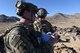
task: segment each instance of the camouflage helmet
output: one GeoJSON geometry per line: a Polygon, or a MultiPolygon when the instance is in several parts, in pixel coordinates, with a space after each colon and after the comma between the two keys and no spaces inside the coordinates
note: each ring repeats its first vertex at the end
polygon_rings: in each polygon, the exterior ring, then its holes
{"type": "Polygon", "coordinates": [[[48,13],[46,9],[43,8],[39,8],[37,13],[38,17],[44,17],[45,18],[46,17],[48,13]]]}
{"type": "Polygon", "coordinates": [[[38,10],[37,6],[31,3],[27,2],[17,1],[16,6],[15,4],[16,8],[16,13],[17,15],[22,16],[24,11],[27,10],[27,11],[31,11],[32,13],[36,14],[38,10]]]}

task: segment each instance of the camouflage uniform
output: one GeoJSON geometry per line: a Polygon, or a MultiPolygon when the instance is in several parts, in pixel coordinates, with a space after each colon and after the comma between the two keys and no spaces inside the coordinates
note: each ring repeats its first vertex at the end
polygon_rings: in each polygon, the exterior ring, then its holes
{"type": "MultiPolygon", "coordinates": [[[[35,29],[38,33],[39,35],[39,32],[44,31],[46,33],[51,32],[49,33],[53,33],[54,32],[52,26],[49,22],[45,20],[46,21],[41,22],[37,20],[37,22],[36,20],[33,24],[35,29]]],[[[52,45],[42,40],[41,47],[42,51],[41,49],[42,53],[53,53],[53,49],[52,45]]],[[[41,35],[41,34],[40,33],[40,35],[41,35]]],[[[40,39],[40,36],[39,37],[40,39]]]]}
{"type": "Polygon", "coordinates": [[[41,31],[45,31],[43,32],[47,33],[49,32],[54,33],[54,31],[52,25],[47,21],[46,20],[41,22],[37,20],[38,21],[36,21],[33,23],[35,30],[40,32],[41,31]]]}
{"type": "Polygon", "coordinates": [[[37,40],[35,35],[32,34],[36,34],[32,26],[33,25],[31,25],[27,27],[23,26],[25,25],[20,24],[18,25],[9,32],[4,38],[5,45],[6,51],[6,53],[41,53],[39,52],[38,51],[38,46],[39,48],[37,40]]]}
{"type": "Polygon", "coordinates": [[[33,24],[32,25],[36,12],[37,14],[37,8],[38,10],[37,6],[34,5],[34,4],[27,2],[26,2],[22,0],[21,1],[17,1],[16,6],[15,4],[16,8],[16,14],[21,17],[20,22],[21,23],[15,24],[17,25],[12,28],[13,29],[8,30],[9,32],[5,35],[4,40],[5,45],[6,53],[41,53],[39,47],[40,47],[38,43],[37,36],[36,38],[37,35],[34,29],[33,24]]]}

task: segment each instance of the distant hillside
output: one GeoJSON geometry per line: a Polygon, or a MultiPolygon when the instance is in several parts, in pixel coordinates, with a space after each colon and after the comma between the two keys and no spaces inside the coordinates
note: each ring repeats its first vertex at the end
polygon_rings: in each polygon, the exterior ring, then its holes
{"type": "Polygon", "coordinates": [[[57,13],[53,16],[47,17],[46,19],[54,25],[61,27],[67,27],[75,25],[80,27],[80,13],[77,13],[73,15],[64,14],[60,13],[57,13]]]}
{"type": "Polygon", "coordinates": [[[0,15],[0,22],[16,22],[16,21],[20,19],[14,16],[12,16],[0,15]]]}
{"type": "MultiPolygon", "coordinates": [[[[80,13],[77,13],[72,15],[60,13],[56,13],[55,15],[45,18],[50,22],[51,22],[53,26],[56,25],[54,26],[61,27],[69,27],[74,25],[80,27],[80,13]]],[[[20,19],[14,16],[12,16],[0,15],[0,23],[2,22],[6,23],[9,22],[15,22],[20,19]]]]}

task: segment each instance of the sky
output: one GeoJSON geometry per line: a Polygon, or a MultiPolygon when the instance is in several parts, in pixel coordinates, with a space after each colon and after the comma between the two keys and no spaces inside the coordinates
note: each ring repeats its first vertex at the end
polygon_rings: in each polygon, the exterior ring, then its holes
{"type": "MultiPolygon", "coordinates": [[[[70,14],[80,13],[80,0],[25,0],[26,2],[30,2],[36,5],[37,6],[39,7],[37,8],[45,8],[48,12],[49,13],[48,16],[52,16],[56,14],[57,13],[70,14]]],[[[16,9],[15,4],[17,0],[0,0],[0,14],[4,14],[8,16],[17,16],[16,13],[16,9]]]]}

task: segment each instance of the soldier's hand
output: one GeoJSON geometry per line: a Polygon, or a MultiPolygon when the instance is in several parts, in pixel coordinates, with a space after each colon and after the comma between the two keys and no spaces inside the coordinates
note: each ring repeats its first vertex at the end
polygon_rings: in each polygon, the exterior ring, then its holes
{"type": "Polygon", "coordinates": [[[57,33],[53,33],[51,36],[51,38],[54,43],[58,42],[58,38],[59,38],[57,33]]]}

